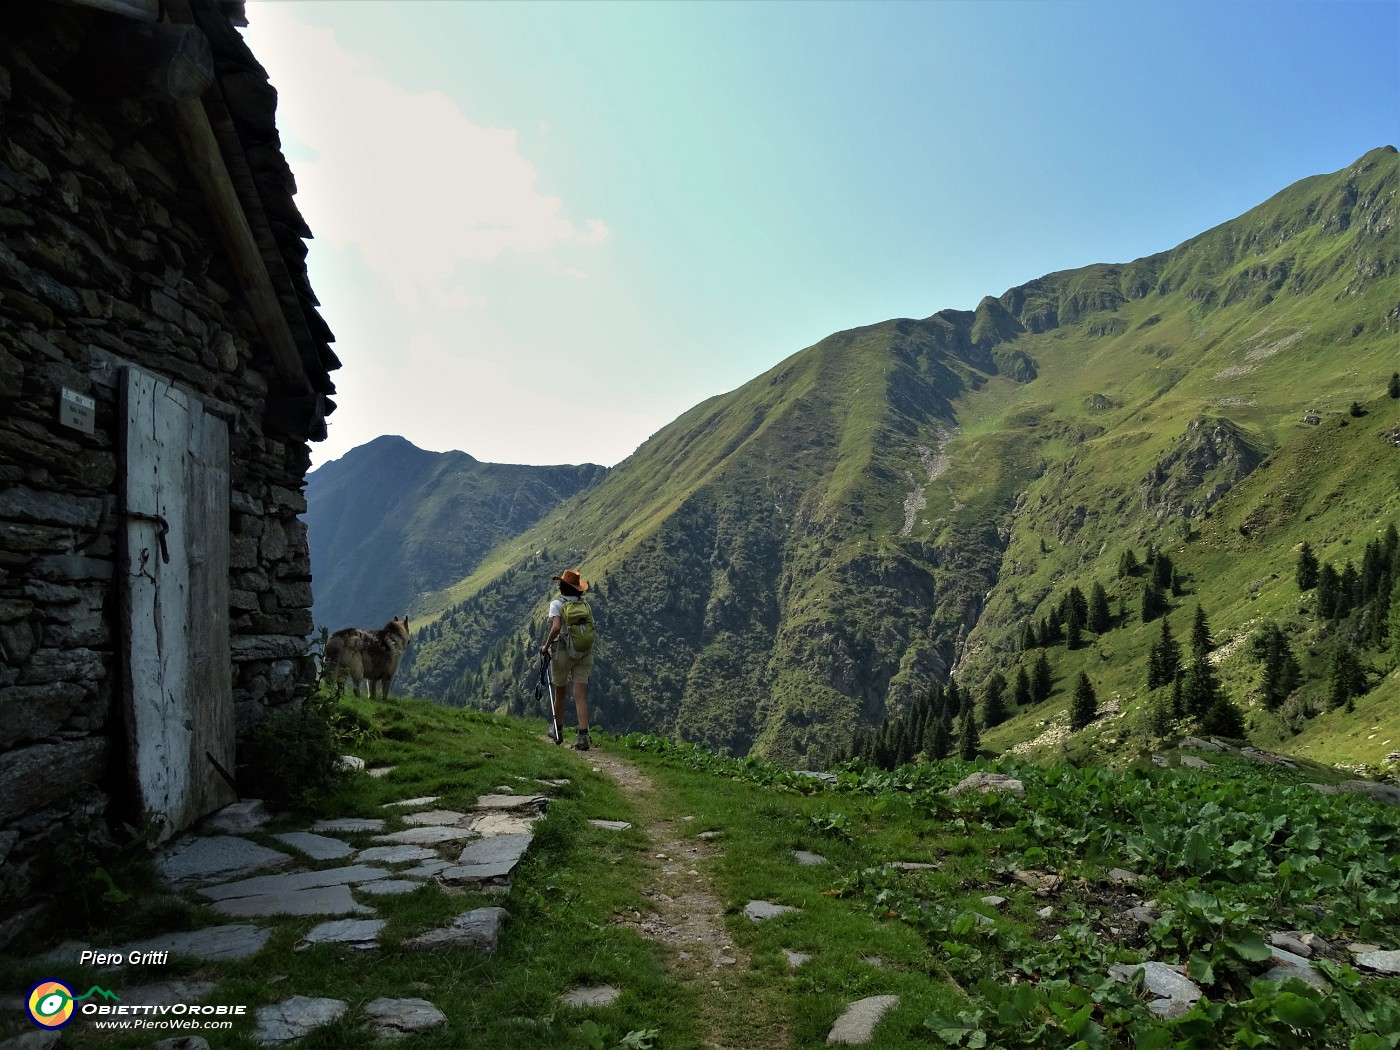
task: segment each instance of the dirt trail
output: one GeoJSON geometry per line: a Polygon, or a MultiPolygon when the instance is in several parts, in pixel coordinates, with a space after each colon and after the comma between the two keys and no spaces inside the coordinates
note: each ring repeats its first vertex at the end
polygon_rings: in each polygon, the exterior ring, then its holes
{"type": "Polygon", "coordinates": [[[724,907],[700,865],[721,852],[721,848],[682,833],[676,822],[660,817],[660,800],[651,779],[623,759],[595,748],[584,757],[598,770],[612,777],[635,804],[650,845],[651,879],[643,891],[655,909],[649,913],[633,912],[613,920],[667,946],[668,971],[681,983],[691,985],[700,982],[709,987],[695,988],[706,1024],[705,1046],[714,1050],[762,1050],[789,1045],[788,1031],[776,1019],[762,1018],[743,1007],[753,996],[745,989],[751,965],[747,954],[730,940],[725,926],[724,907]]]}

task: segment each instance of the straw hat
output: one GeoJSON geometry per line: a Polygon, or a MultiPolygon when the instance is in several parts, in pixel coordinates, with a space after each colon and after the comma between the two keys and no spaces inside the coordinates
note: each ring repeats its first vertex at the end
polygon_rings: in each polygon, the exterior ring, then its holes
{"type": "Polygon", "coordinates": [[[586,592],[589,586],[587,582],[581,579],[580,574],[575,569],[566,569],[559,575],[551,577],[552,580],[559,581],[568,585],[574,588],[581,593],[586,592]]]}

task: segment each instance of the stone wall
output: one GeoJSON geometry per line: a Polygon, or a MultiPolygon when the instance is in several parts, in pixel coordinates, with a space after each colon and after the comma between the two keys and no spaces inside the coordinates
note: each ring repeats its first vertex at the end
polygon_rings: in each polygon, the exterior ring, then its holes
{"type": "Polygon", "coordinates": [[[301,515],[309,452],[305,440],[265,432],[262,406],[276,376],[159,103],[103,98],[71,80],[84,39],[115,16],[47,3],[27,3],[6,11],[0,43],[0,917],[30,897],[47,848],[57,835],[86,826],[100,832],[103,817],[131,817],[123,734],[116,558],[122,520],[119,488],[119,369],[128,362],[167,378],[202,398],[229,421],[232,483],[230,604],[235,712],[241,733],[273,706],[291,701],[314,672],[304,641],[312,629],[309,551],[301,515]],[[63,387],[96,400],[95,432],[89,435],[58,422],[63,387]]]}

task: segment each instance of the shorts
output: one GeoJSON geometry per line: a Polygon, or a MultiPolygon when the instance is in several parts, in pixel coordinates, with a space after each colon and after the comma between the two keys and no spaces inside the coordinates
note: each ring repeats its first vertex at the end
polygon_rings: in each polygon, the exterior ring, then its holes
{"type": "Polygon", "coordinates": [[[576,659],[570,658],[565,645],[561,639],[554,644],[551,653],[551,675],[554,685],[586,684],[593,666],[593,652],[591,651],[576,659]]]}

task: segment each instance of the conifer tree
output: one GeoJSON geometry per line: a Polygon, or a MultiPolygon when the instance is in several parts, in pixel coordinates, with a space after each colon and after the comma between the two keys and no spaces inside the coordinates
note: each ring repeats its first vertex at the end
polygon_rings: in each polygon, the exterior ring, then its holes
{"type": "Polygon", "coordinates": [[[1141,605],[1141,616],[1142,622],[1147,623],[1151,622],[1167,611],[1169,607],[1167,600],[1162,588],[1153,580],[1148,580],[1144,586],[1141,605]]]}
{"type": "Polygon", "coordinates": [[[1030,681],[1024,666],[1018,666],[1013,686],[1013,703],[1017,708],[1029,705],[1032,701],[1032,697],[1030,681]]]}
{"type": "Polygon", "coordinates": [[[1183,701],[1186,713],[1195,718],[1202,718],[1213,706],[1221,694],[1219,682],[1215,670],[1208,657],[1204,654],[1196,655],[1186,672],[1182,686],[1183,701]]]}
{"type": "Polygon", "coordinates": [[[1308,542],[1304,541],[1300,547],[1295,575],[1300,591],[1307,591],[1317,586],[1319,567],[1318,561],[1308,542]]]}
{"type": "Polygon", "coordinates": [[[1353,564],[1349,560],[1345,565],[1338,579],[1337,598],[1333,611],[1332,618],[1338,620],[1343,620],[1352,612],[1359,600],[1360,584],[1360,576],[1353,564]]]}
{"type": "Polygon", "coordinates": [[[1394,372],[1390,378],[1387,388],[1388,396],[1393,399],[1400,399],[1400,372],[1394,372]]]}
{"type": "Polygon", "coordinates": [[[1107,593],[1101,584],[1096,581],[1091,590],[1088,605],[1087,627],[1099,635],[1106,633],[1111,628],[1111,618],[1107,593]]]}
{"type": "Polygon", "coordinates": [[[943,708],[945,720],[950,721],[961,712],[963,705],[963,698],[956,680],[950,677],[943,691],[943,708]]]}
{"type": "Polygon", "coordinates": [[[1174,567],[1171,558],[1163,552],[1158,552],[1152,567],[1152,580],[1160,590],[1165,591],[1171,587],[1174,573],[1174,567]]]}
{"type": "Polygon", "coordinates": [[[1042,702],[1050,696],[1053,689],[1053,677],[1050,665],[1046,654],[1043,649],[1038,655],[1031,672],[1031,694],[1033,701],[1037,703],[1042,702]]]}
{"type": "Polygon", "coordinates": [[[1335,709],[1349,704],[1353,697],[1360,695],[1366,691],[1365,673],[1353,648],[1345,642],[1339,641],[1334,648],[1329,668],[1329,707],[1335,709]]]}
{"type": "Polygon", "coordinates": [[[1175,718],[1183,718],[1186,713],[1186,705],[1182,675],[1177,675],[1173,681],[1171,699],[1171,709],[1175,718]]]}
{"type": "Polygon", "coordinates": [[[980,747],[980,734],[975,712],[970,706],[962,714],[958,743],[959,757],[965,761],[973,761],[977,758],[980,747]]]}
{"type": "Polygon", "coordinates": [[[1006,678],[998,671],[993,671],[984,686],[983,701],[984,723],[989,728],[999,725],[1006,720],[1007,714],[1005,700],[1006,678]]]}
{"type": "Polygon", "coordinates": [[[1032,621],[1028,619],[1023,625],[1020,642],[1020,647],[1022,651],[1029,651],[1038,647],[1038,640],[1034,626],[1032,621]]]}
{"type": "Polygon", "coordinates": [[[1212,650],[1213,646],[1207,617],[1202,606],[1198,604],[1195,612],[1191,634],[1191,644],[1193,656],[1197,658],[1202,658],[1212,650]]]}
{"type": "Polygon", "coordinates": [[[1330,563],[1323,563],[1319,569],[1316,584],[1318,615],[1325,620],[1333,619],[1337,605],[1340,579],[1337,573],[1330,563]]]}
{"type": "Polygon", "coordinates": [[[950,755],[952,748],[952,739],[948,723],[940,717],[934,720],[931,725],[929,739],[925,747],[926,754],[932,759],[946,759],[950,755]]]}
{"type": "Polygon", "coordinates": [[[1117,569],[1118,578],[1124,578],[1137,575],[1139,571],[1139,565],[1135,554],[1132,548],[1126,548],[1120,556],[1117,569]]]}
{"type": "Polygon", "coordinates": [[[1245,726],[1242,712],[1228,697],[1221,693],[1216,698],[1201,720],[1202,729],[1209,734],[1235,739],[1245,738],[1245,726]]]}
{"type": "Polygon", "coordinates": [[[1076,731],[1081,730],[1093,722],[1097,712],[1097,698],[1091,683],[1084,671],[1079,673],[1075,688],[1070,711],[1070,729],[1076,731]]]}
{"type": "Polygon", "coordinates": [[[1277,710],[1299,684],[1301,679],[1301,669],[1282,631],[1274,624],[1270,624],[1265,628],[1264,647],[1264,666],[1261,689],[1266,710],[1277,710]]]}
{"type": "Polygon", "coordinates": [[[1150,734],[1160,737],[1165,737],[1170,732],[1173,715],[1171,698],[1165,693],[1156,693],[1149,702],[1147,727],[1150,734]]]}
{"type": "Polygon", "coordinates": [[[1163,617],[1159,640],[1153,647],[1149,655],[1147,689],[1152,690],[1171,683],[1177,678],[1180,671],[1180,649],[1171,632],[1168,617],[1163,617]]]}

